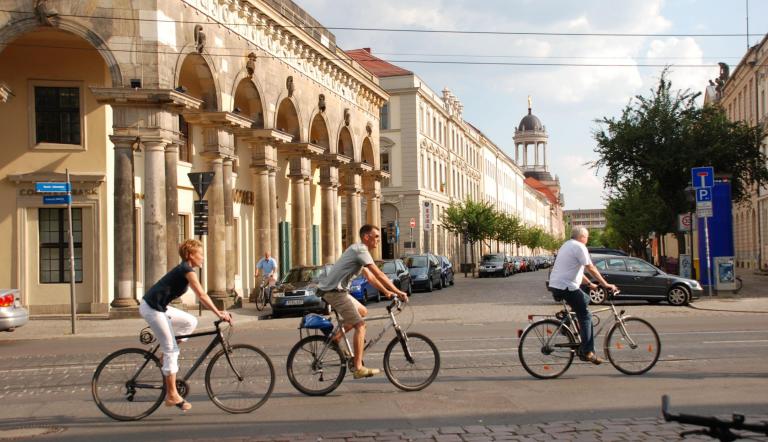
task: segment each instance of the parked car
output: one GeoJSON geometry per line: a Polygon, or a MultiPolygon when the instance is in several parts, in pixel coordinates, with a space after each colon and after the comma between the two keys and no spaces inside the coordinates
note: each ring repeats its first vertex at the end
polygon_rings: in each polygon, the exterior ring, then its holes
{"type": "Polygon", "coordinates": [[[367,305],[370,300],[380,301],[380,296],[377,288],[369,282],[365,276],[361,274],[351,281],[350,286],[350,294],[356,299],[364,305],[367,305]]]}
{"type": "Polygon", "coordinates": [[[495,254],[487,254],[483,256],[479,268],[479,275],[480,277],[496,275],[500,275],[505,277],[512,273],[513,266],[512,262],[508,260],[506,255],[502,253],[497,253],[495,254]]]}
{"type": "Polygon", "coordinates": [[[445,256],[438,256],[441,263],[441,271],[442,285],[445,287],[451,286],[455,284],[454,277],[454,270],[451,261],[445,256]]]}
{"type": "MultiPolygon", "coordinates": [[[[395,286],[409,295],[412,293],[411,274],[403,261],[399,259],[389,259],[387,260],[380,260],[376,261],[377,266],[387,275],[395,286]]],[[[350,289],[350,293],[359,301],[365,305],[371,300],[379,301],[383,298],[376,287],[372,284],[361,274],[351,282],[350,289]]]]}
{"type": "MultiPolygon", "coordinates": [[[[666,301],[671,305],[682,306],[698,298],[703,294],[703,290],[698,281],[668,274],[639,258],[625,256],[593,254],[591,257],[593,262],[607,281],[618,286],[620,290],[619,294],[615,296],[615,300],[645,300],[651,303],[666,301]]],[[[594,304],[602,304],[606,298],[605,291],[600,287],[594,290],[583,287],[590,296],[590,302],[594,304]]]]}
{"type": "Polygon", "coordinates": [[[628,254],[622,250],[618,249],[599,247],[588,247],[589,254],[600,254],[609,255],[624,256],[628,256],[628,254]]]}
{"type": "Polygon", "coordinates": [[[20,292],[18,289],[0,289],[0,331],[6,331],[10,332],[26,324],[29,319],[29,312],[21,305],[20,292]]]}
{"type": "Polygon", "coordinates": [[[292,268],[274,288],[271,296],[272,316],[276,317],[288,313],[327,312],[327,304],[316,294],[318,281],[329,272],[333,265],[324,265],[320,266],[301,266],[292,268]]]}
{"type": "Polygon", "coordinates": [[[419,255],[413,255],[406,258],[405,263],[408,269],[412,279],[412,285],[413,289],[423,289],[430,292],[435,288],[442,289],[442,283],[440,263],[437,257],[431,254],[423,254],[419,255]]]}

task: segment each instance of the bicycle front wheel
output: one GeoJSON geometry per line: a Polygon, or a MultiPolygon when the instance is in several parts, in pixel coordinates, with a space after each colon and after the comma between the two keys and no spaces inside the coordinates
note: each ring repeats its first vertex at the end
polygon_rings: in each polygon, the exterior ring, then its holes
{"type": "Polygon", "coordinates": [[[424,389],[434,381],[438,374],[440,366],[440,357],[438,349],[430,339],[423,335],[416,333],[404,333],[404,338],[396,337],[389,343],[384,353],[383,366],[386,375],[392,384],[405,391],[418,391],[424,389]]]}
{"type": "Polygon", "coordinates": [[[624,374],[635,375],[643,374],[652,368],[658,360],[661,346],[659,337],[653,326],[648,322],[639,318],[629,317],[623,319],[623,322],[616,322],[607,333],[604,346],[605,353],[614,367],[624,374]]]}
{"type": "Polygon", "coordinates": [[[99,409],[108,416],[118,421],[133,421],[141,419],[149,415],[157,409],[164,400],[166,393],[166,388],[159,360],[155,355],[142,349],[128,348],[113,353],[108,356],[99,364],[92,378],[92,396],[99,409]]]}
{"type": "Polygon", "coordinates": [[[275,375],[272,363],[268,356],[258,348],[243,344],[234,344],[228,353],[223,349],[213,356],[206,370],[205,383],[207,393],[212,402],[224,411],[235,414],[251,412],[263,405],[269,398],[272,393],[274,386],[275,375]]]}
{"type": "Polygon", "coordinates": [[[266,307],[267,301],[267,297],[266,288],[262,287],[259,291],[256,301],[256,307],[258,311],[262,311],[266,307]]]}
{"type": "Polygon", "coordinates": [[[312,396],[321,396],[330,393],[340,385],[346,372],[346,364],[339,349],[326,344],[327,340],[324,336],[312,335],[302,339],[293,347],[289,353],[286,365],[288,378],[293,386],[302,393],[312,396]]]}
{"type": "Polygon", "coordinates": [[[521,364],[528,373],[537,378],[544,379],[556,378],[564,373],[570,366],[574,358],[575,338],[569,329],[556,320],[546,319],[532,324],[523,332],[519,342],[518,351],[521,364]]]}

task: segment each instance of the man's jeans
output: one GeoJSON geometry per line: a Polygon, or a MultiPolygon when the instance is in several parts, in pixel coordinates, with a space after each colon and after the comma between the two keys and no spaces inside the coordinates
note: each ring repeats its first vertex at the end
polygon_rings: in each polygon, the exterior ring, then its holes
{"type": "Polygon", "coordinates": [[[557,291],[557,295],[562,297],[576,314],[579,324],[580,335],[582,342],[579,352],[584,355],[594,351],[594,340],[592,322],[592,316],[588,309],[589,297],[583,290],[570,290],[552,289],[557,291]]]}

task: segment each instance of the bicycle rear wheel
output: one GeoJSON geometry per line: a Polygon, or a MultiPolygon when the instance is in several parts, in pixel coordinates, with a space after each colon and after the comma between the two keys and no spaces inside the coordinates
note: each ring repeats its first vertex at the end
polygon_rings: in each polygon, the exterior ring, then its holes
{"type": "Polygon", "coordinates": [[[267,301],[267,292],[266,294],[267,288],[265,287],[260,287],[258,295],[257,293],[256,303],[256,307],[258,311],[262,311],[266,307],[267,301]]]}
{"type": "Polygon", "coordinates": [[[289,353],[286,365],[288,378],[293,386],[302,393],[312,396],[321,396],[330,393],[340,385],[346,372],[346,364],[339,349],[331,346],[326,346],[327,339],[323,336],[317,335],[311,335],[302,339],[293,347],[289,353]]]}
{"type": "Polygon", "coordinates": [[[269,398],[274,388],[275,375],[272,363],[268,356],[258,348],[243,344],[235,344],[228,355],[223,349],[213,356],[206,370],[205,381],[206,390],[211,401],[222,410],[235,414],[251,412],[263,405],[269,398]]]}
{"type": "Polygon", "coordinates": [[[117,351],[109,355],[99,364],[92,379],[92,396],[99,409],[108,416],[116,420],[125,421],[132,421],[141,419],[149,415],[157,409],[164,400],[166,393],[166,388],[159,360],[155,355],[142,349],[129,348],[117,351]]]}
{"type": "Polygon", "coordinates": [[[658,334],[651,324],[640,318],[629,317],[623,319],[624,327],[621,322],[616,322],[607,333],[604,346],[605,353],[614,367],[624,374],[635,375],[643,374],[652,368],[658,360],[661,346],[658,334]]]}
{"type": "Polygon", "coordinates": [[[404,333],[405,339],[396,336],[388,345],[384,353],[383,364],[385,374],[393,385],[405,391],[419,391],[430,385],[435,379],[438,374],[440,366],[440,357],[438,349],[430,339],[423,335],[416,333],[404,333]]]}
{"type": "Polygon", "coordinates": [[[556,320],[546,319],[531,324],[521,335],[518,348],[518,354],[523,368],[532,376],[542,379],[548,379],[555,378],[563,374],[570,366],[574,358],[575,338],[569,329],[556,320]]]}

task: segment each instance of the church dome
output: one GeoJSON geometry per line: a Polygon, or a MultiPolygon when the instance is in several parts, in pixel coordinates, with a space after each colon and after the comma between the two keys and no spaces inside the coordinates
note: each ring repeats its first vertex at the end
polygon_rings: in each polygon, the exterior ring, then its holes
{"type": "Polygon", "coordinates": [[[531,113],[530,107],[528,110],[528,114],[522,118],[518,126],[518,131],[544,131],[544,127],[541,122],[540,119],[531,113]]]}

